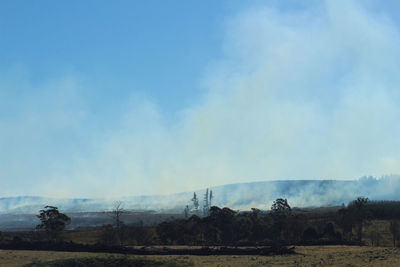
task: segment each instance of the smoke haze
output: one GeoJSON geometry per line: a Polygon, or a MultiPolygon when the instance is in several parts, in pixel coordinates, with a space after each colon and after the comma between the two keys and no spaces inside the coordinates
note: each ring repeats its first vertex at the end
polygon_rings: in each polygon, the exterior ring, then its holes
{"type": "MultiPolygon", "coordinates": [[[[400,176],[387,176],[379,179],[367,176],[357,180],[282,180],[258,182],[231,184],[209,188],[213,193],[212,205],[223,207],[229,207],[236,210],[249,210],[254,207],[263,210],[269,210],[274,200],[281,198],[286,198],[291,206],[300,208],[338,206],[346,204],[360,196],[368,197],[371,201],[390,200],[400,200],[400,176]]],[[[65,212],[101,212],[113,210],[117,200],[122,201],[124,210],[133,211],[151,211],[159,213],[169,213],[182,214],[184,208],[187,204],[192,211],[194,207],[192,200],[194,192],[183,192],[169,195],[135,196],[123,197],[119,196],[113,199],[95,198],[97,199],[26,197],[20,197],[0,198],[0,215],[14,214],[37,214],[38,210],[49,204],[55,205],[65,212]]],[[[200,212],[204,205],[204,195],[207,189],[195,190],[200,206],[200,212]]]]}
{"type": "Polygon", "coordinates": [[[367,175],[400,174],[400,65],[400,42],[399,29],[388,14],[375,13],[355,1],[328,1],[324,3],[311,2],[303,8],[282,11],[277,5],[249,7],[224,21],[223,56],[210,63],[202,77],[203,94],[192,98],[190,105],[168,116],[152,97],[133,89],[129,99],[111,99],[101,123],[88,98],[95,97],[96,88],[79,75],[69,74],[65,78],[35,83],[22,68],[15,67],[0,76],[0,124],[0,178],[3,196],[26,195],[41,195],[51,197],[109,197],[150,194],[166,194],[231,183],[278,179],[352,179],[367,175]]]}

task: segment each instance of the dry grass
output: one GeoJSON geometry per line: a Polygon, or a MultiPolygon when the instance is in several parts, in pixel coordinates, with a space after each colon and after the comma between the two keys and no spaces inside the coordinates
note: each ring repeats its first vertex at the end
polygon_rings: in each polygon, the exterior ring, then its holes
{"type": "Polygon", "coordinates": [[[0,266],[20,266],[34,262],[41,262],[71,258],[106,257],[113,255],[117,257],[144,258],[177,260],[188,263],[192,263],[196,266],[208,266],[212,267],[221,266],[315,266],[400,266],[400,249],[377,247],[336,246],[311,246],[307,247],[297,247],[295,251],[299,254],[293,255],[265,256],[164,256],[127,256],[115,254],[100,253],[72,252],[34,251],[14,251],[0,250],[0,266]]]}
{"type": "Polygon", "coordinates": [[[62,234],[62,239],[67,242],[71,241],[76,243],[87,244],[95,244],[99,242],[102,232],[100,229],[92,229],[94,230],[74,231],[64,231],[62,234]]]}

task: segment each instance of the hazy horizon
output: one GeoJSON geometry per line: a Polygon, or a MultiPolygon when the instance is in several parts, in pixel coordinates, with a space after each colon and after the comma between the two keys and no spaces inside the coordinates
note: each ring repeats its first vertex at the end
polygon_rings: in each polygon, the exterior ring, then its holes
{"type": "MultiPolygon", "coordinates": [[[[186,190],[166,193],[152,194],[142,194],[120,195],[111,196],[83,197],[71,197],[48,195],[20,195],[0,196],[0,198],[29,197],[38,197],[60,199],[104,199],[119,200],[126,197],[143,197],[162,196],[175,195],[185,193],[201,192],[207,189],[212,189],[226,186],[235,185],[253,184],[260,183],[268,182],[291,181],[358,181],[364,178],[368,176],[362,177],[351,179],[292,179],[275,179],[261,180],[257,180],[242,182],[221,184],[215,185],[211,185],[201,188],[190,188],[186,190]]],[[[379,180],[383,177],[372,177],[375,179],[379,180]]],[[[398,176],[397,174],[392,176],[398,176]]]]}
{"type": "Polygon", "coordinates": [[[0,2],[0,197],[26,195],[88,198],[167,194],[220,185],[265,180],[300,179],[357,179],[365,175],[380,176],[400,173],[400,39],[400,4],[395,1],[261,1],[205,1],[197,2],[177,1],[70,1],[66,2],[42,1],[7,1],[0,2]]]}

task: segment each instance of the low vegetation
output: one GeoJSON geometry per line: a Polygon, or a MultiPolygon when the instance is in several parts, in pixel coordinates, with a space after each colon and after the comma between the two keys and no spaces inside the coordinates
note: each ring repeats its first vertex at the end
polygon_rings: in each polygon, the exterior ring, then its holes
{"type": "Polygon", "coordinates": [[[328,263],[344,265],[333,258],[339,256],[353,261],[353,253],[358,253],[364,258],[353,265],[374,264],[381,260],[398,264],[399,249],[383,249],[382,246],[393,247],[399,246],[400,218],[400,202],[388,201],[376,202],[360,197],[345,206],[333,208],[306,209],[292,208],[286,199],[277,199],[268,211],[256,209],[241,212],[230,209],[210,206],[195,214],[186,207],[184,215],[191,215],[186,218],[167,221],[154,226],[129,225],[123,222],[124,212],[119,202],[111,218],[114,223],[91,229],[76,231],[65,231],[64,228],[70,221],[69,217],[50,206],[40,211],[39,217],[41,221],[34,232],[0,233],[0,248],[12,252],[14,248],[22,251],[31,249],[35,256],[52,251],[54,253],[71,253],[71,258],[44,258],[30,261],[28,266],[192,266],[217,266],[216,262],[225,259],[231,267],[239,262],[243,264],[257,266],[265,264],[272,265],[279,263],[296,266],[315,264],[323,265],[328,263]],[[317,256],[304,245],[313,246],[322,252],[317,256]],[[236,255],[237,261],[230,261],[232,255],[236,255]],[[370,247],[350,246],[343,245],[366,245],[370,247]],[[271,262],[271,257],[277,261],[271,262]],[[205,258],[199,260],[200,255],[205,258]],[[329,252],[323,250],[330,248],[329,252]],[[90,252],[96,252],[95,256],[90,252]]]}
{"type": "Polygon", "coordinates": [[[261,245],[272,246],[276,245],[357,244],[363,244],[375,246],[397,246],[399,242],[400,201],[370,201],[366,198],[360,197],[347,205],[334,209],[330,208],[322,209],[292,209],[286,199],[277,199],[271,207],[269,212],[256,209],[245,212],[240,212],[227,208],[221,208],[214,206],[203,209],[204,216],[194,214],[185,219],[177,219],[164,222],[153,227],[149,226],[127,225],[123,222],[124,211],[121,207],[121,202],[117,203],[116,208],[111,217],[114,223],[105,225],[99,228],[77,231],[67,231],[63,230],[66,224],[70,222],[69,218],[55,207],[48,207],[40,212],[39,217],[42,221],[37,227],[36,231],[0,234],[0,244],[6,244],[23,242],[59,242],[63,241],[91,245],[125,246],[183,245],[208,246],[248,246],[261,245]]]}

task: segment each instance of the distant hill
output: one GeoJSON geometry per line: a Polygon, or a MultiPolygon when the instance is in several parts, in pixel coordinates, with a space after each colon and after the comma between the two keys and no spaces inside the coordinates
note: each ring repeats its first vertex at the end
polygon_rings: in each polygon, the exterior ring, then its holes
{"type": "MultiPolygon", "coordinates": [[[[287,198],[291,206],[302,207],[314,207],[340,205],[348,202],[359,196],[364,196],[374,200],[400,200],[400,176],[387,176],[379,179],[367,177],[356,180],[283,180],[242,183],[211,187],[214,196],[212,205],[227,206],[236,209],[248,209],[252,207],[267,209],[271,206],[273,200],[279,197],[287,198]]],[[[0,198],[0,214],[35,214],[46,205],[54,205],[64,212],[91,212],[111,210],[116,199],[63,199],[26,196],[0,198]]],[[[132,196],[119,198],[124,204],[126,210],[140,210],[169,211],[181,212],[186,205],[190,205],[193,192],[186,192],[169,195],[141,196],[132,196]]],[[[195,190],[201,203],[206,189],[195,190]]]]}

